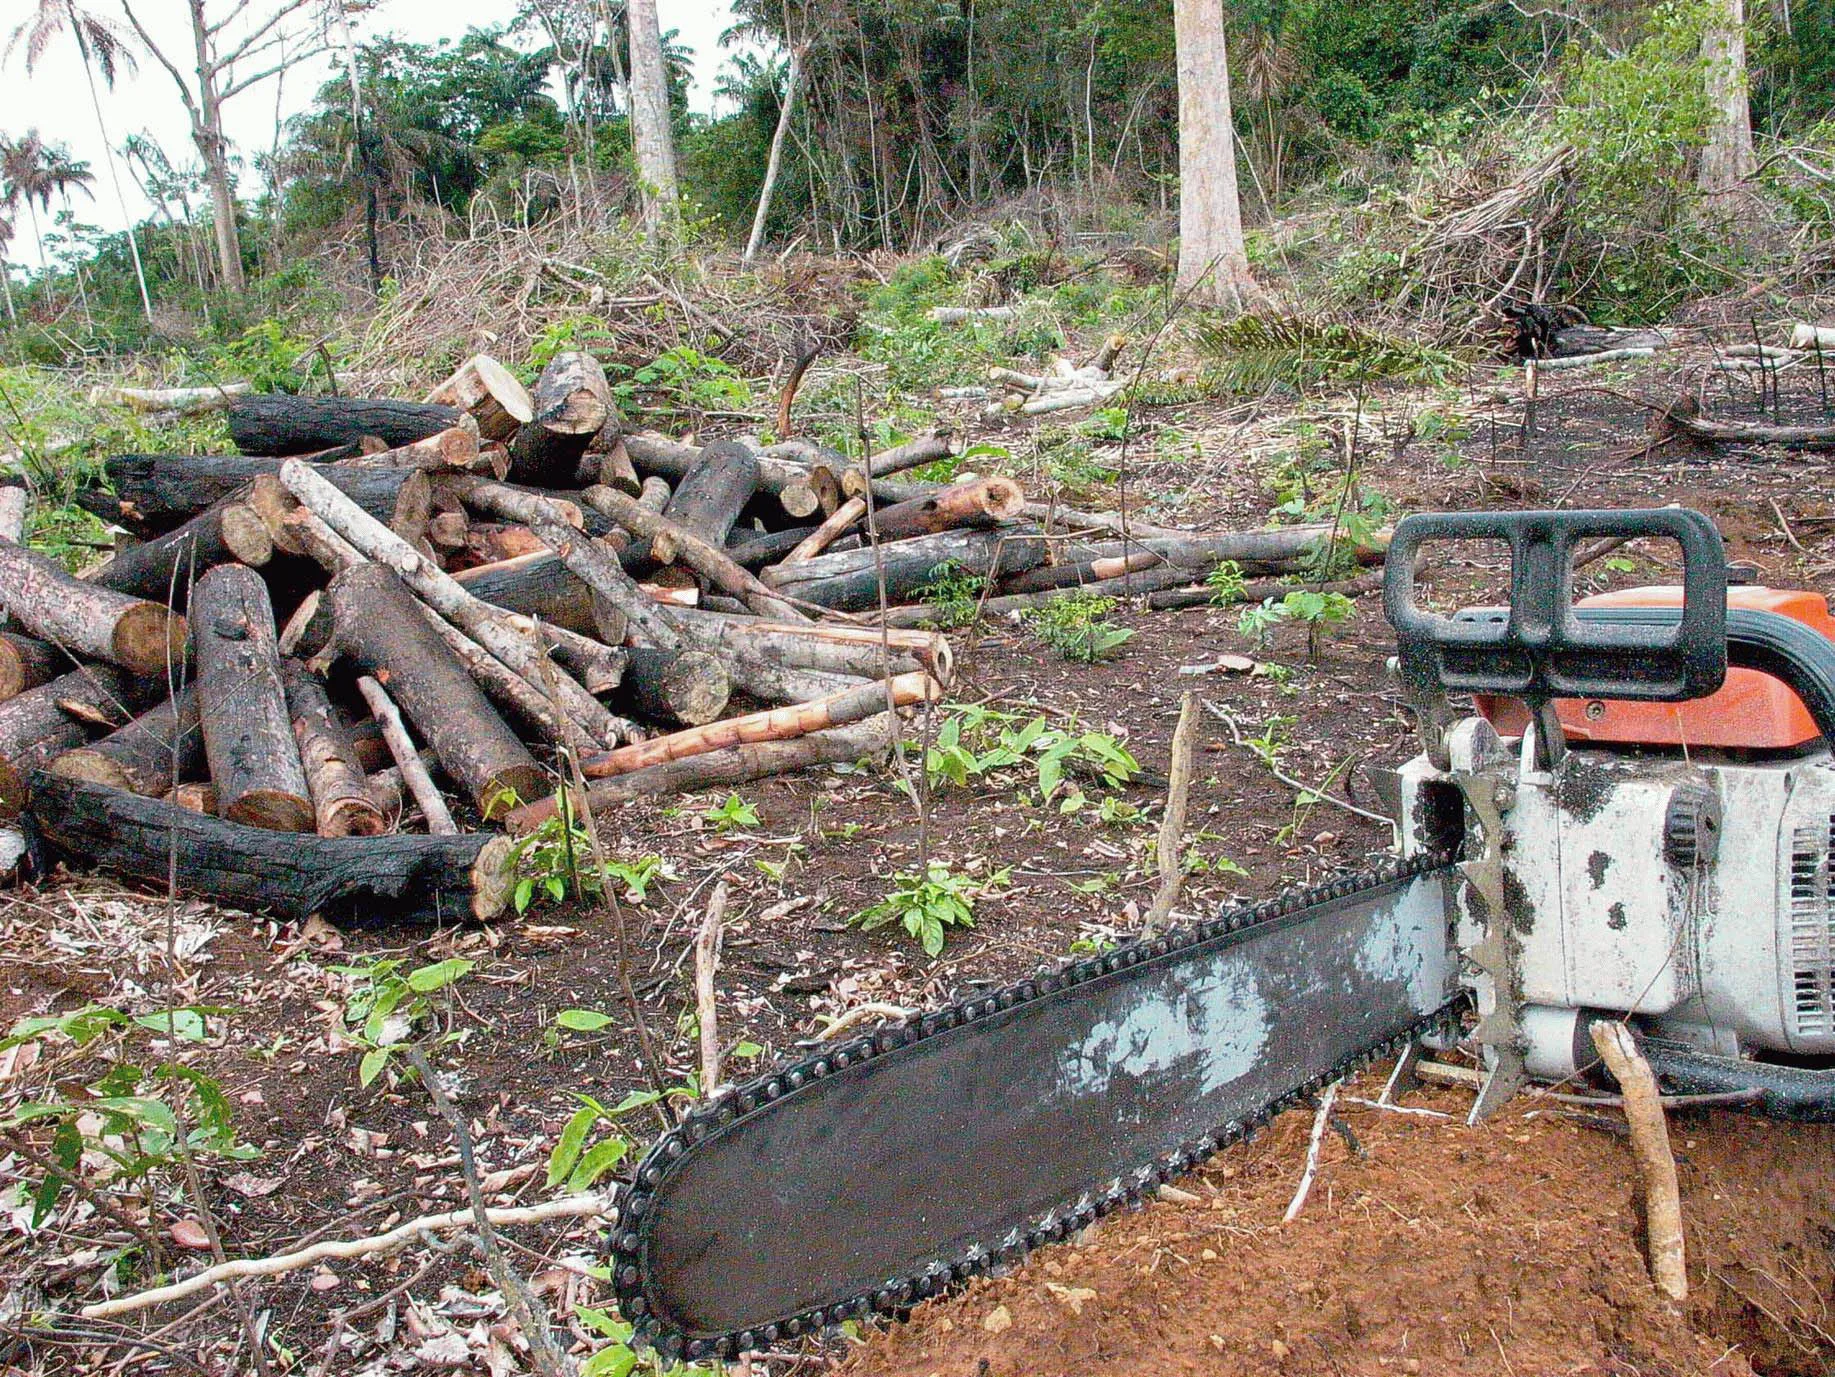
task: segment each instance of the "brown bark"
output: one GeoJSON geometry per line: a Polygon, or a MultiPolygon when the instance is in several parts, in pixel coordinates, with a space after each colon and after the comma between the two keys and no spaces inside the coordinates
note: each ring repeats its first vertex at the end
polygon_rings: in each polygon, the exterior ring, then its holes
{"type": "Polygon", "coordinates": [[[89,736],[83,720],[66,710],[66,705],[80,705],[95,713],[117,711],[128,688],[118,672],[105,666],[91,666],[71,671],[0,705],[0,817],[11,817],[25,805],[33,772],[68,750],[82,745],[89,736]]]}
{"type": "Polygon", "coordinates": [[[505,442],[512,438],[520,426],[534,419],[535,407],[529,392],[508,369],[489,356],[480,354],[469,359],[425,398],[426,402],[454,407],[471,415],[477,424],[480,436],[484,441],[505,442]]]}
{"type": "Polygon", "coordinates": [[[509,710],[542,737],[557,744],[575,747],[583,740],[589,743],[594,739],[585,726],[568,718],[534,684],[504,664],[430,609],[423,609],[428,622],[492,702],[509,710]]]}
{"type": "Polygon", "coordinates": [[[595,439],[587,461],[577,476],[583,486],[598,482],[634,497],[641,495],[643,482],[638,475],[622,438],[623,421],[614,408],[612,415],[595,439]],[[615,432],[611,440],[607,441],[607,432],[615,432]]]}
{"type": "Polygon", "coordinates": [[[510,446],[510,462],[506,477],[513,481],[541,486],[571,484],[587,448],[613,413],[605,374],[593,356],[581,350],[556,353],[541,373],[533,393],[534,416],[518,430],[510,446]]]}
{"type": "Polygon", "coordinates": [[[197,583],[193,596],[198,703],[211,779],[217,790],[220,815],[229,821],[276,831],[312,832],[315,820],[283,690],[272,609],[265,585],[255,572],[238,564],[215,568],[197,583]]]}
{"type": "Polygon", "coordinates": [[[488,459],[482,455],[477,424],[469,415],[461,415],[459,422],[422,439],[374,453],[339,461],[345,467],[408,468],[431,472],[459,471],[468,473],[488,466],[488,459]]]}
{"type": "Polygon", "coordinates": [[[0,605],[20,628],[68,652],[113,663],[141,675],[163,672],[169,661],[183,660],[187,631],[185,618],[154,602],[138,599],[73,577],[52,560],[10,542],[0,541],[0,605]]]}
{"type": "Polygon", "coordinates": [[[652,513],[635,500],[602,486],[588,489],[581,496],[586,505],[619,523],[636,538],[650,540],[653,551],[665,539],[672,548],[670,554],[718,589],[738,598],[759,614],[791,621],[806,620],[802,613],[733,561],[723,548],[724,531],[716,543],[702,530],[693,530],[677,524],[669,515],[652,513]]]}
{"type": "MultiPolygon", "coordinates": [[[[896,718],[894,713],[882,712],[864,720],[788,739],[746,743],[596,781],[589,785],[586,799],[595,810],[608,810],[640,798],[667,796],[714,788],[726,788],[821,765],[850,763],[884,754],[891,746],[896,718]]],[[[511,818],[512,827],[524,831],[521,818],[511,818]]]]}
{"type": "Polygon", "coordinates": [[[426,534],[429,542],[438,550],[446,552],[456,552],[467,548],[469,535],[469,521],[464,511],[438,513],[428,521],[426,534]]]}
{"type": "Polygon", "coordinates": [[[602,778],[743,743],[784,739],[859,720],[876,712],[940,696],[940,687],[924,673],[901,675],[885,683],[867,683],[812,701],[732,718],[607,752],[582,762],[582,772],[589,778],[602,778]]]}
{"type": "Polygon", "coordinates": [[[298,922],[315,913],[332,922],[360,926],[390,923],[489,921],[508,909],[513,887],[510,839],[495,835],[429,837],[398,835],[330,840],[311,836],[280,836],[92,784],[41,774],[34,779],[32,814],[43,837],[72,863],[96,866],[142,882],[163,893],[175,857],[178,892],[232,907],[298,922]]]}
{"type": "Polygon", "coordinates": [[[468,592],[484,602],[513,613],[537,617],[550,624],[585,634],[595,634],[592,591],[544,544],[536,551],[458,571],[450,576],[468,592]]]}
{"type": "MultiPolygon", "coordinates": [[[[782,558],[781,564],[797,564],[821,554],[835,541],[848,531],[866,515],[867,503],[864,498],[854,497],[842,504],[782,558]]],[[[769,586],[772,576],[768,569],[761,578],[769,586]]]]}
{"type": "Polygon", "coordinates": [[[0,704],[47,682],[70,663],[69,658],[38,639],[8,631],[0,633],[0,704]]]}
{"type": "Polygon", "coordinates": [[[872,526],[880,540],[896,540],[955,529],[994,527],[1017,519],[1026,504],[1020,485],[1005,477],[995,476],[956,483],[930,496],[875,511],[872,526]]]}
{"type": "Polygon", "coordinates": [[[669,651],[637,647],[631,651],[620,692],[624,703],[641,717],[693,727],[713,722],[726,710],[732,687],[729,674],[718,656],[697,650],[669,651]]]}
{"type": "Polygon", "coordinates": [[[372,798],[347,725],[329,699],[323,680],[294,660],[283,662],[282,675],[290,717],[307,780],[318,834],[324,837],[375,836],[387,830],[385,817],[372,798]]]}
{"type": "Polygon", "coordinates": [[[163,796],[166,802],[190,812],[215,818],[218,810],[217,796],[214,786],[204,780],[177,784],[163,796]]]}
{"type": "Polygon", "coordinates": [[[90,577],[92,582],[115,591],[184,609],[192,581],[215,566],[236,561],[255,568],[269,564],[275,548],[266,523],[255,509],[239,501],[224,501],[163,536],[120,550],[105,566],[90,577]]]}
{"type": "MultiPolygon", "coordinates": [[[[1018,594],[1081,586],[1113,579],[1161,566],[1166,562],[1158,554],[1143,550],[1124,555],[1057,564],[1028,571],[1002,581],[1002,594],[1018,594]]],[[[1188,577],[1195,571],[1186,570],[1188,577]]]]}
{"type": "Polygon", "coordinates": [[[417,601],[396,575],[379,565],[363,564],[339,574],[327,590],[339,648],[363,670],[384,685],[433,750],[446,774],[464,788],[479,812],[488,817],[501,810],[500,796],[507,791],[526,801],[546,791],[548,777],[514,733],[501,721],[462,663],[428,623],[417,601]]]}
{"type": "Polygon", "coordinates": [[[63,752],[49,766],[52,773],[104,785],[147,797],[162,797],[181,779],[203,771],[205,758],[195,687],[187,686],[177,697],[169,699],[98,741],[63,752]]]}

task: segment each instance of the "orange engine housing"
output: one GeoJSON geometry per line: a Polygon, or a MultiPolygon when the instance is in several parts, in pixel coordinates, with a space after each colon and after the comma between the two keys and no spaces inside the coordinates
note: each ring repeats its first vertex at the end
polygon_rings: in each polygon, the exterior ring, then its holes
{"type": "MultiPolygon", "coordinates": [[[[1755,670],[1731,667],[1720,690],[1704,698],[1680,703],[1563,699],[1554,702],[1558,718],[1569,742],[1678,747],[1793,751],[1821,739],[1821,733],[1793,691],[1777,678],[1755,670]]],[[[1728,607],[1774,612],[1804,623],[1828,639],[1835,640],[1835,618],[1831,618],[1826,597],[1812,592],[1737,585],[1727,591],[1728,607]]],[[[1682,593],[1679,587],[1639,587],[1584,598],[1576,606],[1672,607],[1681,605],[1682,593]]],[[[1521,736],[1527,724],[1527,711],[1519,699],[1475,694],[1477,710],[1504,736],[1521,736]]]]}

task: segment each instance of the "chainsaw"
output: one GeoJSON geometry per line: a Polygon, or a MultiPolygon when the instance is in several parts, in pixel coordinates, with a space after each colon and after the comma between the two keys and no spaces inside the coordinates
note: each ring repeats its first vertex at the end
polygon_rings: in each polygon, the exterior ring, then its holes
{"type": "Polygon", "coordinates": [[[1374,1060],[1395,1058],[1391,1095],[1425,1048],[1469,1047],[1484,1063],[1474,1122],[1529,1082],[1595,1077],[1589,1030],[1594,1019],[1628,1020],[1656,1072],[1673,1091],[1723,1097],[1746,1110],[1794,1119],[1835,1119],[1835,625],[1821,596],[1730,585],[1721,538],[1698,512],[1660,511],[1423,514],[1398,523],[1388,555],[1383,600],[1398,641],[1393,668],[1417,719],[1423,753],[1393,774],[1397,854],[1367,871],[1142,939],[818,1050],[697,1105],[649,1151],[623,1195],[612,1239],[612,1285],[636,1339],[671,1359],[725,1358],[877,1313],[891,1315],[1142,1201],[1167,1181],[1374,1060]],[[1417,556],[1475,542],[1509,549],[1510,605],[1440,615],[1417,600],[1417,556]],[[1574,600],[1575,549],[1644,538],[1672,542],[1681,555],[1680,585],[1574,600]],[[1474,714],[1454,713],[1455,695],[1472,695],[1474,714]]]}

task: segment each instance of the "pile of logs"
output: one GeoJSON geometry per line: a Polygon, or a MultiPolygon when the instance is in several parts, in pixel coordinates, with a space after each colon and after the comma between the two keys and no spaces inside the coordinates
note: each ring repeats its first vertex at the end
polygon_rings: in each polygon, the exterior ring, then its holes
{"type": "Polygon", "coordinates": [[[948,436],[931,433],[854,463],[811,442],[694,444],[626,427],[590,354],[560,352],[529,389],[490,357],[474,357],[423,401],[230,394],[226,412],[237,455],[117,455],[83,503],[128,536],[107,562],[79,577],[23,545],[19,488],[0,491],[0,828],[20,825],[45,851],[244,908],[353,921],[494,916],[512,893],[513,839],[555,819],[565,797],[597,807],[870,756],[888,748],[899,710],[941,696],[952,679],[951,645],[925,625],[924,595],[943,570],[982,577],[996,612],[1083,586],[1136,593],[1194,583],[1223,558],[1264,574],[1292,567],[1317,538],[1308,528],[1205,537],[1033,504],[1010,478],[967,476],[947,485],[901,481],[894,474],[950,455],[948,436]]]}

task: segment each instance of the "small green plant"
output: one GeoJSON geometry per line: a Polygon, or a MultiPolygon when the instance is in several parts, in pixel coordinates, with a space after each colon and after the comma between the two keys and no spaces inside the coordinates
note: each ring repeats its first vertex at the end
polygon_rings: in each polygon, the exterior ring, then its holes
{"type": "Polygon", "coordinates": [[[1289,743],[1290,732],[1297,719],[1293,717],[1276,715],[1267,719],[1259,736],[1246,736],[1242,742],[1270,769],[1279,769],[1281,755],[1289,743]]]}
{"type": "Polygon", "coordinates": [[[1258,393],[1276,385],[1298,392],[1329,384],[1381,379],[1443,385],[1458,373],[1462,362],[1448,351],[1346,322],[1295,315],[1250,313],[1202,327],[1198,344],[1215,358],[1213,377],[1223,388],[1240,393],[1258,393]]]}
{"type": "Polygon", "coordinates": [[[1008,885],[1011,870],[1003,869],[982,880],[956,873],[942,861],[931,861],[923,877],[911,871],[896,875],[885,898],[854,915],[850,923],[868,932],[897,921],[932,959],[942,952],[948,929],[974,926],[974,910],[977,899],[1008,885]]]}
{"type": "Polygon", "coordinates": [[[352,988],[343,1011],[346,1024],[366,1050],[359,1067],[359,1084],[369,1087],[422,1024],[443,1022],[447,1029],[435,1039],[436,1045],[456,1040],[460,1036],[450,1030],[450,1007],[441,1021],[433,996],[449,992],[453,985],[475,968],[476,962],[458,957],[411,969],[399,958],[385,958],[354,965],[331,967],[334,972],[350,977],[352,988]]]}
{"type": "Polygon", "coordinates": [[[305,379],[299,367],[311,348],[308,342],[292,336],[278,320],[268,318],[247,329],[236,339],[220,346],[214,352],[214,370],[227,379],[246,379],[254,391],[297,393],[305,379]]]}
{"type": "Polygon", "coordinates": [[[207,1036],[206,1018],[231,1011],[214,1006],[194,1006],[136,1016],[107,1006],[90,1006],[70,1013],[22,1020],[0,1044],[0,1053],[31,1043],[66,1041],[102,1059],[104,1070],[86,1082],[69,1076],[46,1098],[22,1102],[0,1122],[0,1128],[49,1125],[53,1134],[47,1155],[55,1165],[34,1185],[30,1194],[33,1228],[48,1219],[62,1195],[98,1161],[106,1162],[102,1175],[139,1189],[150,1212],[160,1178],[189,1158],[240,1162],[261,1156],[260,1149],[239,1141],[232,1106],[216,1078],[173,1060],[146,1066],[120,1058],[126,1036],[146,1031],[174,1042],[198,1042],[207,1036]]]}
{"type": "Polygon", "coordinates": [[[755,809],[735,793],[729,795],[721,805],[704,809],[699,816],[721,835],[734,831],[758,827],[760,819],[755,809]]]}
{"type": "Polygon", "coordinates": [[[685,345],[666,351],[612,385],[613,398],[626,410],[657,411],[673,417],[697,418],[708,412],[741,409],[751,404],[751,390],[743,377],[730,364],[685,345]]]}
{"type": "Polygon", "coordinates": [[[1044,716],[1027,719],[980,705],[946,705],[943,722],[925,758],[926,775],[933,789],[948,784],[959,786],[1031,765],[1041,802],[1049,802],[1064,785],[1067,772],[1083,774],[1111,789],[1123,788],[1139,771],[1138,761],[1111,735],[1057,726],[1044,716]]]}
{"type": "Polygon", "coordinates": [[[943,630],[966,626],[975,621],[987,582],[984,576],[963,572],[955,562],[948,562],[935,566],[930,572],[929,579],[918,591],[920,599],[931,609],[927,619],[933,628],[943,630]]]}
{"type": "Polygon", "coordinates": [[[565,789],[556,793],[556,811],[529,834],[517,840],[510,854],[511,869],[516,878],[511,900],[518,914],[525,912],[539,895],[558,903],[573,895],[597,895],[609,880],[622,884],[627,901],[637,904],[645,902],[650,882],[663,871],[662,858],[652,855],[633,861],[607,860],[601,873],[594,870],[590,837],[573,812],[571,796],[565,789]]]}
{"type": "Polygon", "coordinates": [[[1246,584],[1243,568],[1238,562],[1225,559],[1212,568],[1206,577],[1206,585],[1211,591],[1211,603],[1216,606],[1229,606],[1242,601],[1246,584]]]}
{"type": "Polygon", "coordinates": [[[634,1140],[617,1126],[621,1116],[658,1101],[655,1092],[633,1092],[616,1106],[609,1108],[591,1095],[575,1092],[580,1105],[564,1126],[549,1157],[545,1184],[551,1189],[564,1183],[568,1194],[591,1189],[602,1175],[621,1163],[635,1145],[634,1140]]]}
{"type": "Polygon", "coordinates": [[[1070,593],[1024,614],[1024,620],[1036,638],[1070,661],[1091,664],[1113,655],[1135,635],[1134,629],[1116,626],[1104,619],[1117,605],[1114,598],[1090,593],[1070,593]]]}
{"type": "Polygon", "coordinates": [[[1276,627],[1285,622],[1293,622],[1305,626],[1308,634],[1309,654],[1316,658],[1322,638],[1350,619],[1355,611],[1355,602],[1342,592],[1294,589],[1280,599],[1266,598],[1260,605],[1245,608],[1238,616],[1238,631],[1261,648],[1266,648],[1276,627]]]}
{"type": "MultiPolygon", "coordinates": [[[[576,1304],[574,1312],[584,1327],[608,1342],[593,1353],[580,1368],[580,1377],[629,1377],[641,1371],[645,1377],[712,1377],[726,1369],[669,1361],[659,1356],[653,1349],[640,1353],[633,1346],[634,1327],[604,1310],[576,1304]]],[[[610,1282],[609,1272],[603,1275],[595,1268],[594,1275],[605,1281],[610,1282]]]]}

